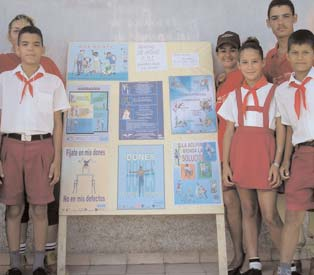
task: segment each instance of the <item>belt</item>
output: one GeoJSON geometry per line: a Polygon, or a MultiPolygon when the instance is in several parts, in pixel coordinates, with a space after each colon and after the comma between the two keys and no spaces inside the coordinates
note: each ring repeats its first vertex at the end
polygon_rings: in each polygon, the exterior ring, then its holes
{"type": "Polygon", "coordinates": [[[314,140],[309,141],[303,142],[298,144],[298,146],[307,146],[314,147],[314,140]]]}
{"type": "Polygon", "coordinates": [[[50,133],[46,134],[28,135],[24,134],[10,133],[8,134],[4,134],[5,137],[11,138],[22,141],[33,141],[46,139],[51,137],[52,135],[50,133]]]}

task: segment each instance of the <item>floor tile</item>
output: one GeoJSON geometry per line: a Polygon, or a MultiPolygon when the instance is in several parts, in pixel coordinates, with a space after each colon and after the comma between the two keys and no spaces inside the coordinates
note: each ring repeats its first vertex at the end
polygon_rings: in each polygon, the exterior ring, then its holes
{"type": "Polygon", "coordinates": [[[166,264],[166,274],[183,274],[187,273],[189,274],[196,273],[205,274],[205,272],[201,264],[166,264]]]}
{"type": "Polygon", "coordinates": [[[90,275],[124,275],[126,272],[126,265],[101,265],[97,266],[90,266],[90,267],[87,274],[90,275]]]}
{"type": "Polygon", "coordinates": [[[128,275],[143,274],[164,274],[165,272],[165,266],[162,264],[147,264],[143,265],[128,265],[127,268],[127,273],[128,275]]]}

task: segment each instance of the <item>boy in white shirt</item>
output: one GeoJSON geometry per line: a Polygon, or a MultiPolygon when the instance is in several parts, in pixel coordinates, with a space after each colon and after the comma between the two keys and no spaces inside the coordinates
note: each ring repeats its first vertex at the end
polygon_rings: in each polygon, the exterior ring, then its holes
{"type": "Polygon", "coordinates": [[[284,159],[281,166],[280,172],[283,179],[289,179],[286,186],[286,211],[281,243],[280,264],[280,268],[278,274],[283,275],[300,273],[290,271],[290,265],[298,240],[298,233],[303,222],[306,211],[314,208],[313,189],[314,191],[314,93],[314,69],[313,65],[314,59],[314,34],[308,30],[298,30],[289,37],[288,44],[288,59],[294,71],[289,80],[280,85],[277,89],[275,97],[281,118],[282,124],[287,125],[287,143],[286,148],[290,154],[285,153],[284,159]],[[289,173],[290,165],[290,158],[293,146],[295,146],[295,152],[292,159],[291,171],[289,173]]]}
{"type": "Polygon", "coordinates": [[[17,53],[21,59],[21,64],[13,70],[5,72],[0,75],[0,99],[2,140],[0,170],[1,181],[0,186],[0,202],[7,204],[7,236],[10,254],[10,268],[6,274],[11,275],[21,275],[21,260],[19,252],[20,228],[21,217],[24,207],[24,190],[25,188],[33,222],[35,256],[34,254],[33,275],[45,275],[44,265],[45,247],[47,235],[47,204],[54,200],[53,192],[54,184],[58,182],[60,175],[62,136],[62,112],[70,107],[62,81],[57,77],[44,71],[40,64],[40,59],[44,52],[42,33],[37,27],[27,26],[20,31],[18,40],[17,53]]]}

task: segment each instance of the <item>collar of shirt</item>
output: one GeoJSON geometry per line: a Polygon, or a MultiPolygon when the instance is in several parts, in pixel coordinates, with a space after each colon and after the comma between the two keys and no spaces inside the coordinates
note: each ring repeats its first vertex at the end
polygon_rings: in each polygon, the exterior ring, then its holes
{"type": "MultiPolygon", "coordinates": [[[[303,82],[298,80],[295,77],[295,73],[293,73],[295,72],[291,73],[291,75],[288,81],[288,85],[289,84],[292,82],[296,82],[294,83],[300,84],[303,82]]],[[[310,77],[314,79],[314,67],[312,67],[305,78],[308,77],[310,77]]]]}
{"type": "Polygon", "coordinates": [[[26,79],[30,79],[36,75],[37,73],[41,73],[45,74],[46,73],[43,67],[40,64],[38,70],[36,72],[35,71],[31,77],[28,77],[23,70],[21,64],[19,64],[16,68],[11,71],[14,76],[16,73],[17,72],[21,72],[26,79]]]}

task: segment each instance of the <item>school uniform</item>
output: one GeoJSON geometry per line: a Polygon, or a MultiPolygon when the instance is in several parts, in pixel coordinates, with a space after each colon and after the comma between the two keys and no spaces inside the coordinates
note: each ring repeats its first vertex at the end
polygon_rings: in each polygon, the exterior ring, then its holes
{"type": "Polygon", "coordinates": [[[5,72],[0,75],[0,95],[1,123],[1,130],[2,136],[1,159],[5,176],[3,184],[0,187],[0,202],[9,205],[13,205],[23,203],[24,199],[24,187],[26,191],[28,202],[32,204],[46,204],[54,200],[53,189],[50,185],[48,176],[50,165],[54,157],[54,149],[52,140],[52,136],[54,125],[54,112],[59,111],[64,111],[70,108],[62,81],[57,77],[48,73],[47,74],[41,65],[35,74],[29,78],[24,73],[20,65],[13,70],[5,72]]]}
{"type": "Polygon", "coordinates": [[[313,196],[314,184],[314,102],[314,67],[312,67],[307,76],[302,82],[295,79],[294,73],[291,74],[290,79],[279,86],[276,92],[275,97],[278,108],[278,112],[277,116],[281,116],[281,120],[284,125],[291,126],[293,131],[292,138],[292,143],[295,147],[295,152],[292,159],[290,178],[286,185],[286,202],[288,210],[305,210],[314,209],[314,200],[313,196]]]}
{"type": "MultiPolygon", "coordinates": [[[[220,85],[219,86],[217,90],[216,103],[216,109],[217,115],[220,108],[228,96],[230,92],[234,91],[237,87],[240,87],[243,80],[243,76],[240,70],[236,70],[231,72],[226,75],[226,78],[224,82],[220,85]]],[[[222,117],[218,115],[218,144],[220,159],[222,162],[223,153],[222,155],[223,145],[223,137],[225,132],[226,126],[226,120],[222,117]]],[[[236,187],[232,186],[231,187],[223,185],[223,191],[227,191],[231,189],[236,189],[234,188],[236,187]]]]}
{"type": "MultiPolygon", "coordinates": [[[[59,203],[60,185],[59,181],[54,187],[54,195],[56,199],[52,202],[48,204],[48,224],[53,225],[58,224],[59,220],[59,203]]],[[[14,53],[7,53],[3,54],[0,54],[0,73],[11,70],[15,69],[21,62],[20,58],[14,53]]],[[[53,60],[46,56],[42,56],[40,62],[41,66],[44,68],[45,72],[55,75],[60,78],[63,82],[65,84],[64,80],[60,71],[57,66],[53,61],[53,60]]],[[[29,206],[26,201],[24,212],[21,219],[21,223],[27,223],[29,220],[29,206]]]]}
{"type": "Polygon", "coordinates": [[[251,89],[244,83],[241,88],[237,89],[230,94],[218,112],[224,119],[234,123],[236,128],[232,140],[230,152],[230,166],[233,172],[233,176],[232,180],[239,187],[249,189],[256,189],[271,190],[268,179],[269,169],[274,159],[275,153],[275,140],[274,136],[275,124],[276,106],[273,99],[274,87],[270,82],[269,84],[264,76],[256,84],[257,89],[251,89]]]}
{"type": "Polygon", "coordinates": [[[288,60],[287,59],[286,55],[280,56],[278,52],[278,44],[276,44],[276,46],[268,52],[266,56],[265,61],[264,73],[268,81],[277,85],[278,85],[285,81],[289,78],[291,71],[292,73],[292,68],[288,60]]]}

